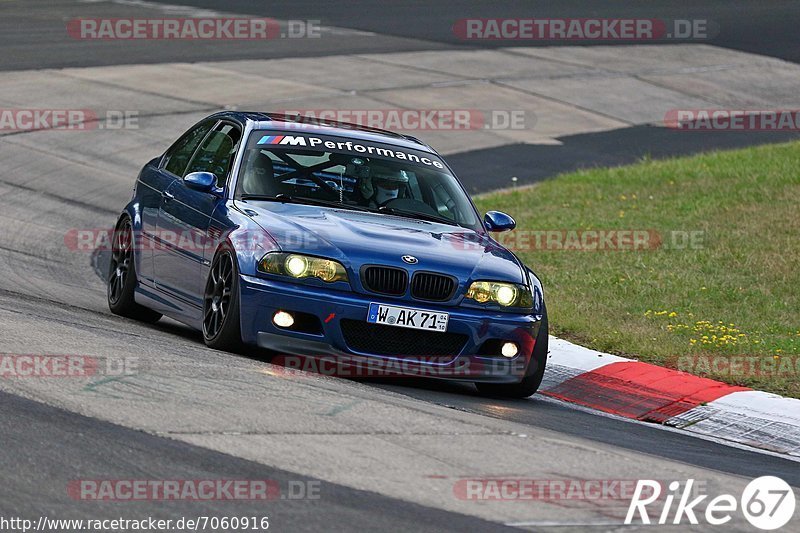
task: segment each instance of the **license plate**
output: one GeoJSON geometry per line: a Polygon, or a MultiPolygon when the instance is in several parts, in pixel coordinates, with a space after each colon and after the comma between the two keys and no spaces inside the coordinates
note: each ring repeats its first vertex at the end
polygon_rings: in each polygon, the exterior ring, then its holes
{"type": "Polygon", "coordinates": [[[367,322],[423,330],[442,332],[446,331],[449,318],[449,313],[428,311],[424,310],[371,303],[369,307],[367,322]]]}

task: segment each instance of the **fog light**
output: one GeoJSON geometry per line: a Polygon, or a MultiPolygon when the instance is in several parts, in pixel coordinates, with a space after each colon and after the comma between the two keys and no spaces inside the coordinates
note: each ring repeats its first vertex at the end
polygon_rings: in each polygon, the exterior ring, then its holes
{"type": "Polygon", "coordinates": [[[283,311],[277,311],[273,317],[273,321],[276,326],[283,328],[287,328],[291,327],[294,323],[294,318],[290,313],[283,311]]]}
{"type": "Polygon", "coordinates": [[[517,355],[518,351],[518,348],[516,344],[512,342],[507,342],[502,345],[501,351],[502,355],[508,358],[511,358],[517,355]]]}

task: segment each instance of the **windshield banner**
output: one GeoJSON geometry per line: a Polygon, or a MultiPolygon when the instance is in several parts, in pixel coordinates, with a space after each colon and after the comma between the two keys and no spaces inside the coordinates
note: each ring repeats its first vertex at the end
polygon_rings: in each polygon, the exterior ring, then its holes
{"type": "Polygon", "coordinates": [[[325,136],[315,136],[304,134],[291,134],[269,131],[255,131],[250,138],[250,147],[255,148],[261,146],[265,148],[308,149],[329,152],[337,152],[366,157],[372,156],[398,160],[442,170],[446,168],[440,159],[433,154],[397,146],[349,139],[345,140],[341,137],[325,136]]]}

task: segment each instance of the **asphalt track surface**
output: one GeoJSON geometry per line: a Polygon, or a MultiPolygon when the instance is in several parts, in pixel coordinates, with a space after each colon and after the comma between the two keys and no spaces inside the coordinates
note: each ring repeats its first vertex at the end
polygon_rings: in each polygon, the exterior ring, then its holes
{"type": "MultiPolygon", "coordinates": [[[[451,25],[460,18],[551,17],[633,17],[671,20],[700,18],[712,21],[721,28],[717,36],[697,42],[800,62],[800,50],[794,21],[800,20],[800,4],[793,2],[656,2],[626,2],[622,5],[591,5],[582,0],[556,3],[516,1],[479,3],[474,1],[426,2],[280,2],[197,0],[184,2],[124,0],[99,1],[32,1],[8,0],[0,5],[0,70],[84,67],[112,65],[262,59],[397,52],[463,50],[509,46],[607,45],[611,42],[537,41],[461,41],[454,36],[451,25]],[[78,18],[123,17],[127,18],[211,16],[216,13],[267,17],[282,20],[311,20],[325,28],[318,39],[272,39],[267,47],[256,41],[115,41],[81,40],[70,37],[65,30],[66,21],[78,18]]],[[[637,125],[609,131],[566,136],[556,145],[531,146],[515,144],[451,154],[447,159],[473,194],[509,185],[508,176],[523,175],[535,180],[578,169],[632,163],[646,155],[654,157],[688,155],[712,149],[724,149],[797,139],[797,132],[707,132],[699,136],[657,128],[637,125]],[[503,161],[503,175],[497,175],[496,161],[503,161]]],[[[352,77],[368,77],[372,74],[368,69],[352,71],[352,77]]]]}
{"type": "MultiPolygon", "coordinates": [[[[450,443],[452,460],[441,450],[426,473],[460,472],[463,477],[488,474],[482,465],[496,465],[494,475],[537,477],[617,476],[708,479],[712,486],[741,487],[751,478],[773,474],[800,488],[798,462],[724,445],[675,432],[592,413],[539,397],[518,401],[501,401],[479,397],[472,386],[425,381],[391,382],[274,378],[265,354],[233,355],[206,349],[197,333],[168,320],[150,327],[115,317],[106,310],[104,285],[94,272],[88,256],[54,249],[62,228],[109,226],[126,200],[134,177],[97,175],[85,151],[68,163],[84,167],[87,183],[64,183],[76,176],[53,171],[35,180],[25,180],[26,169],[37,165],[35,152],[7,160],[0,179],[0,353],[89,353],[111,357],[137,357],[142,377],[73,383],[4,381],[0,400],[0,514],[4,516],[79,518],[210,515],[269,515],[275,530],[492,530],[506,523],[561,531],[618,529],[619,521],[571,523],[575,509],[476,510],[473,502],[451,502],[446,494],[423,494],[431,485],[420,479],[418,488],[408,489],[402,472],[433,458],[432,448],[450,443]],[[227,479],[320,480],[323,496],[319,500],[199,503],[146,501],[132,504],[74,501],[64,487],[74,479],[227,479]],[[511,466],[496,457],[520,451],[480,449],[484,442],[507,442],[508,437],[525,438],[527,459],[511,466]],[[376,441],[395,451],[396,460],[373,452],[383,462],[369,462],[376,441]],[[326,421],[348,415],[339,427],[326,421]],[[425,449],[424,439],[437,440],[425,449]]],[[[329,3],[272,3],[234,2],[194,2],[200,6],[281,18],[321,18],[325,24],[382,34],[363,43],[358,35],[343,33],[340,41],[290,43],[269,51],[276,57],[459,47],[441,24],[465,16],[524,16],[533,4],[429,4],[380,6],[352,3],[332,10],[329,3]]],[[[81,16],[87,5],[73,2],[28,3],[5,2],[1,25],[2,70],[178,60],[265,57],[247,46],[206,48],[154,43],[150,49],[93,46],[80,52],[56,38],[65,17],[81,16]]],[[[798,48],[794,33],[797,3],[746,4],[760,12],[744,18],[742,4],[731,2],[654,9],[649,1],[633,10],[643,16],[690,18],[696,12],[734,27],[719,45],[797,60],[798,48]]],[[[100,3],[101,16],[130,15],[135,5],[100,3]]],[[[573,16],[584,3],[562,3],[549,16],[573,16]]],[[[487,159],[492,153],[456,157],[487,159]]]]}
{"type": "MultiPolygon", "coordinates": [[[[74,503],[63,487],[74,479],[130,478],[131,472],[136,472],[139,479],[146,479],[154,474],[159,479],[269,479],[278,483],[287,497],[289,483],[303,483],[313,491],[321,482],[230,456],[96,420],[0,392],[3,409],[0,413],[0,423],[4,434],[0,457],[5,466],[4,482],[0,492],[3,516],[40,516],[70,518],[69,508],[74,503]],[[41,473],[46,469],[49,475],[45,484],[41,473]],[[20,461],[20,457],[35,458],[35,461],[20,461]],[[62,468],[51,468],[61,463],[62,468]]],[[[324,530],[332,524],[345,524],[353,530],[380,530],[387,521],[399,530],[430,531],[503,530],[508,528],[471,517],[440,511],[362,491],[325,483],[325,497],[311,502],[287,498],[270,502],[154,502],[141,505],[136,512],[157,518],[169,519],[177,516],[247,516],[268,517],[281,530],[324,530]]],[[[97,519],[111,519],[120,517],[119,504],[115,502],[93,502],[91,516],[97,519]]]]}
{"type": "MultiPolygon", "coordinates": [[[[166,5],[177,4],[218,11],[287,20],[318,20],[324,25],[357,30],[365,34],[344,33],[320,39],[278,40],[266,50],[257,43],[154,43],[132,46],[128,43],[95,42],[87,44],[68,37],[64,31],[65,20],[84,16],[100,17],[117,15],[131,17],[148,12],[130,0],[119,0],[115,3],[105,2],[56,0],[45,2],[12,1],[3,2],[0,23],[0,49],[7,51],[0,60],[0,69],[49,68],[135,63],[293,57],[500,46],[508,46],[504,41],[465,42],[456,38],[451,28],[457,19],[531,17],[542,18],[619,17],[663,19],[705,19],[714,22],[720,31],[707,44],[800,62],[800,42],[797,37],[796,23],[800,16],[800,5],[789,0],[756,2],[744,0],[724,0],[697,2],[643,1],[613,3],[572,0],[557,2],[521,0],[480,2],[474,0],[374,2],[367,0],[341,2],[313,1],[206,0],[154,1],[166,5]]],[[[543,46],[573,43],[539,41],[519,44],[543,46]]]]}

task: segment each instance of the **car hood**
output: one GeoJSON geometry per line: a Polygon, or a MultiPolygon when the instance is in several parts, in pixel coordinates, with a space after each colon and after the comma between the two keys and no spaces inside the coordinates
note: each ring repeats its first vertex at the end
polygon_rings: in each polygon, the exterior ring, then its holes
{"type": "Polygon", "coordinates": [[[364,264],[397,266],[412,271],[420,270],[438,272],[455,276],[462,282],[480,279],[526,283],[523,267],[514,255],[488,236],[466,228],[391,215],[297,204],[250,200],[240,204],[254,221],[270,235],[283,251],[304,253],[339,260],[356,275],[364,264]],[[401,259],[407,255],[414,256],[419,262],[410,266],[401,259]]]}

